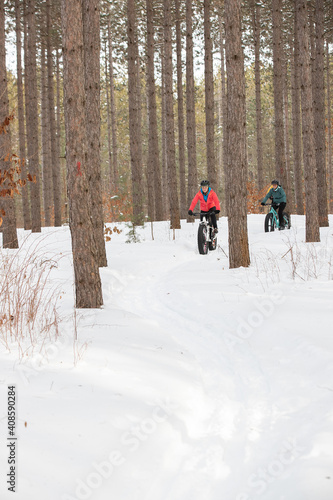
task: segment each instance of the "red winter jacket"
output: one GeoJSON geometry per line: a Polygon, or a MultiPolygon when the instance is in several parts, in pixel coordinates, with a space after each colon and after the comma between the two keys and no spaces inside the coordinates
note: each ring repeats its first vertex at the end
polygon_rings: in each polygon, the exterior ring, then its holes
{"type": "Polygon", "coordinates": [[[211,208],[215,206],[217,210],[220,210],[220,204],[217,196],[215,192],[210,188],[209,189],[207,198],[206,202],[202,191],[201,189],[196,195],[195,195],[189,208],[189,210],[193,210],[199,200],[200,203],[200,210],[206,212],[208,212],[211,208]]]}

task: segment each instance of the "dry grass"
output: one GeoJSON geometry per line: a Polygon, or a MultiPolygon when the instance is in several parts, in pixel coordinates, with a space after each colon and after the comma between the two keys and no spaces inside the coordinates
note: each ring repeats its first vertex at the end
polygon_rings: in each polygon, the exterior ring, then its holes
{"type": "Polygon", "coordinates": [[[39,248],[41,240],[28,246],[25,241],[19,250],[0,250],[1,275],[0,284],[0,342],[9,350],[17,349],[20,358],[31,355],[36,351],[42,352],[46,343],[57,339],[59,333],[58,328],[59,317],[57,311],[57,302],[61,292],[50,284],[49,276],[53,268],[57,266],[57,262],[46,255],[42,256],[39,248]]]}
{"type": "Polygon", "coordinates": [[[308,243],[298,244],[297,241],[292,241],[289,237],[286,242],[288,250],[282,257],[282,258],[290,261],[292,279],[300,278],[303,281],[308,281],[316,279],[326,279],[331,280],[333,277],[332,271],[333,253],[333,249],[329,247],[328,241],[321,242],[323,244],[308,243]]]}

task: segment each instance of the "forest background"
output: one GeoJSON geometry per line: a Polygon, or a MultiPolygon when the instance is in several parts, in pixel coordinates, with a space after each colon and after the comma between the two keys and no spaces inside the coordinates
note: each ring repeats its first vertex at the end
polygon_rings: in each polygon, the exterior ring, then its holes
{"type": "MultiPolygon", "coordinates": [[[[9,52],[16,49],[16,65],[8,64],[7,80],[1,89],[2,103],[1,119],[2,133],[2,172],[12,170],[1,180],[5,194],[12,194],[15,206],[2,207],[4,240],[15,247],[15,236],[4,236],[10,225],[40,231],[41,226],[59,225],[69,221],[73,230],[92,217],[94,230],[84,227],[84,234],[95,233],[95,244],[100,238],[104,222],[130,220],[135,225],[149,221],[170,219],[172,228],[179,227],[179,218],[188,218],[187,209],[201,179],[208,178],[222,201],[222,214],[228,215],[231,241],[243,251],[231,261],[231,267],[249,264],[244,236],[235,237],[245,229],[244,214],[259,211],[259,200],[269,187],[272,178],[278,178],[287,193],[289,212],[307,215],[307,241],[319,241],[319,226],[327,225],[333,198],[332,167],[332,79],[333,7],[330,0],[275,0],[262,2],[230,0],[225,2],[203,1],[120,1],[75,0],[70,10],[65,1],[1,0],[0,11],[4,28],[1,40],[1,73],[5,74],[5,43],[9,52]],[[88,192],[87,209],[83,212],[82,195],[88,192]],[[234,73],[237,60],[241,63],[234,73]]],[[[97,242],[98,266],[106,265],[104,253],[97,242]]]]}

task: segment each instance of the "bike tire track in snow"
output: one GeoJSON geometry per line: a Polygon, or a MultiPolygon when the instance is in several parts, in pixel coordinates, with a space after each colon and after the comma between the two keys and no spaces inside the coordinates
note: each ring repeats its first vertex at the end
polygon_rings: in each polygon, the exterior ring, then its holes
{"type": "MultiPolygon", "coordinates": [[[[200,418],[193,418],[190,412],[180,414],[182,425],[188,428],[187,437],[191,435],[189,456],[197,454],[202,459],[202,472],[208,463],[213,460],[214,489],[218,483],[234,499],[239,492],[239,483],[246,482],[256,468],[256,452],[261,456],[263,449],[268,462],[284,443],[296,436],[301,442],[306,436],[306,426],[298,428],[297,419],[301,418],[302,406],[289,409],[281,394],[283,387],[276,387],[275,372],[283,367],[283,360],[275,370],[275,352],[279,350],[280,341],[275,332],[270,336],[270,323],[282,308],[286,311],[284,325],[293,324],[295,313],[302,311],[299,302],[293,307],[287,304],[294,299],[299,287],[293,282],[280,282],[280,270],[270,288],[284,298],[281,305],[273,303],[273,310],[249,336],[230,347],[230,334],[235,336],[238,322],[246,320],[260,302],[267,302],[265,283],[269,283],[270,269],[266,270],[264,286],[258,270],[228,270],[227,258],[220,252],[211,253],[207,256],[199,256],[196,252],[194,243],[189,256],[190,244],[183,245],[177,242],[173,245],[166,245],[157,262],[153,249],[154,243],[145,247],[140,260],[140,268],[132,271],[132,278],[121,292],[117,304],[142,317],[152,319],[167,336],[175,339],[189,359],[195,361],[202,385],[201,393],[205,395],[197,405],[202,407],[200,418]],[[280,420],[281,410],[297,424],[289,426],[291,434],[287,433],[280,420]],[[263,350],[260,344],[266,333],[266,343],[272,343],[263,350]],[[199,292],[204,282],[204,296],[199,292]]],[[[185,456],[178,482],[172,474],[175,483],[174,492],[165,498],[178,498],[176,491],[183,483],[182,473],[191,468],[185,456]]],[[[286,353],[294,337],[294,332],[289,332],[291,340],[284,335],[285,346],[280,350],[286,353]]],[[[203,492],[209,482],[209,474],[203,474],[201,486],[203,492]]],[[[320,420],[313,421],[313,432],[317,432],[320,420]]],[[[127,271],[125,261],[116,266],[127,271]]],[[[308,403],[309,415],[313,410],[313,404],[308,403]]],[[[298,390],[294,388],[290,391],[294,398],[298,390]]],[[[278,241],[282,234],[272,235],[278,241]]],[[[297,385],[297,377],[290,376],[297,385]]],[[[193,414],[198,410],[193,406],[193,414]]],[[[285,379],[282,375],[282,385],[285,379]]]]}
{"type": "MultiPolygon", "coordinates": [[[[195,365],[200,376],[202,400],[186,414],[179,412],[183,427],[188,429],[187,436],[192,436],[192,440],[188,441],[204,462],[208,463],[214,454],[215,475],[224,481],[234,468],[241,477],[243,473],[237,457],[246,449],[252,426],[256,424],[268,427],[272,410],[269,402],[269,388],[257,361],[245,343],[236,355],[231,354],[223,337],[225,325],[223,315],[229,304],[223,293],[219,292],[220,284],[229,274],[230,286],[229,293],[237,307],[242,307],[244,291],[240,290],[231,273],[223,270],[221,255],[216,253],[208,256],[188,255],[188,250],[176,247],[171,249],[170,255],[165,255],[165,263],[158,262],[154,269],[153,255],[144,252],[140,269],[135,270],[125,268],[125,263],[117,263],[117,268],[127,269],[124,273],[132,276],[116,299],[118,306],[128,309],[137,316],[152,319],[167,336],[175,339],[190,360],[195,360],[195,365]],[[199,297],[197,289],[203,274],[207,274],[208,288],[212,293],[207,297],[199,297]],[[224,456],[226,449],[229,455],[226,463],[224,456]],[[225,305],[221,311],[220,302],[225,305]],[[227,446],[232,439],[232,446],[227,446]]],[[[202,487],[207,489],[207,483],[203,482],[202,487]]],[[[185,458],[183,469],[188,466],[185,458]]]]}

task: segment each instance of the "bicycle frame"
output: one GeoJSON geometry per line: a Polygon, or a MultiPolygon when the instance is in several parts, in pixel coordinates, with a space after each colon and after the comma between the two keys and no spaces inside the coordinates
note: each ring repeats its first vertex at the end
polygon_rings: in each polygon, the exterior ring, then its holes
{"type": "Polygon", "coordinates": [[[211,240],[211,236],[210,238],[213,228],[213,227],[211,223],[210,217],[209,216],[206,218],[205,214],[200,222],[200,224],[208,226],[207,227],[207,242],[210,242],[211,240]]]}
{"type": "MultiPolygon", "coordinates": [[[[211,242],[212,241],[210,237],[213,230],[213,225],[212,227],[211,219],[209,214],[206,214],[202,216],[202,219],[199,224],[207,226],[207,242],[211,242]]],[[[199,216],[203,215],[199,212],[200,213],[193,213],[193,216],[199,216]]]]}
{"type": "Polygon", "coordinates": [[[278,229],[280,225],[278,213],[274,208],[272,204],[271,203],[271,207],[269,213],[271,213],[273,214],[273,218],[275,223],[275,225],[278,229]]]}
{"type": "Polygon", "coordinates": [[[207,254],[209,250],[214,251],[217,246],[217,239],[212,223],[211,218],[209,213],[204,214],[200,213],[193,213],[194,217],[200,215],[201,219],[198,228],[198,248],[200,254],[207,254]]]}
{"type": "MultiPolygon", "coordinates": [[[[265,232],[274,231],[274,226],[278,231],[280,228],[280,224],[279,215],[277,211],[274,207],[273,204],[268,204],[266,205],[271,207],[269,211],[266,215],[265,222],[265,232]],[[270,214],[271,215],[271,219],[269,219],[270,214]],[[271,220],[271,225],[270,223],[271,220]]],[[[290,217],[287,213],[283,213],[284,225],[285,228],[289,229],[290,227],[290,217]]],[[[274,205],[277,207],[280,205],[274,205]]]]}

